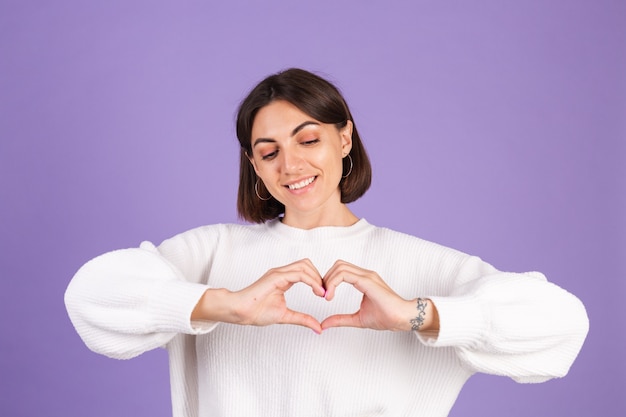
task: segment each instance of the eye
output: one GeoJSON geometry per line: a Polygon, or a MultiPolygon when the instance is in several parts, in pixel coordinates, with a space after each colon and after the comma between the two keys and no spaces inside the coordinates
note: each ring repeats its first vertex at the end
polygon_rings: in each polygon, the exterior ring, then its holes
{"type": "Polygon", "coordinates": [[[261,158],[263,160],[270,160],[274,158],[278,154],[278,150],[275,150],[275,151],[268,153],[262,155],[261,158]]]}
{"type": "Polygon", "coordinates": [[[320,140],[316,138],[315,139],[307,140],[301,142],[301,144],[306,145],[312,145],[319,142],[320,140]]]}

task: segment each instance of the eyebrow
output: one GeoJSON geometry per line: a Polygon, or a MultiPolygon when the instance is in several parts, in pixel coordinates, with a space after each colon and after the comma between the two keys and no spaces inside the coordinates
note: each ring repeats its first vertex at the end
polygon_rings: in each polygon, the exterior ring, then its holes
{"type": "MultiPolygon", "coordinates": [[[[294,136],[308,125],[319,125],[319,123],[314,121],[305,121],[293,129],[290,135],[290,138],[294,136]]],[[[260,143],[272,143],[277,142],[273,139],[269,138],[259,138],[254,141],[253,147],[260,143]]]]}

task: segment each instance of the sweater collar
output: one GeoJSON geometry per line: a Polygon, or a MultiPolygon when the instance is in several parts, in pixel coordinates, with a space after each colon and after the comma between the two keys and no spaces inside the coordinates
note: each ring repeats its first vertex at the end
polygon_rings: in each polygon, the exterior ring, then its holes
{"type": "Polygon", "coordinates": [[[288,239],[294,242],[299,241],[309,242],[313,241],[337,239],[348,239],[362,234],[373,228],[363,217],[351,226],[326,226],[309,229],[301,229],[283,224],[278,218],[265,222],[265,226],[269,232],[280,236],[281,238],[288,239]]]}

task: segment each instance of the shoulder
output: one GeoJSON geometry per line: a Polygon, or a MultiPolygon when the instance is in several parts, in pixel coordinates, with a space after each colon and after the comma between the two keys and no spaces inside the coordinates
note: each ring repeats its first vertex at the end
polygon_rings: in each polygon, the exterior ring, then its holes
{"type": "Polygon", "coordinates": [[[394,248],[400,253],[419,254],[423,256],[442,258],[452,261],[461,262],[470,257],[469,255],[458,250],[407,233],[394,230],[389,228],[372,225],[371,232],[371,242],[375,245],[383,245],[394,248]]]}
{"type": "Polygon", "coordinates": [[[248,238],[252,238],[260,233],[263,233],[265,226],[262,224],[246,225],[248,224],[223,223],[215,224],[205,225],[190,229],[175,235],[163,241],[159,246],[159,250],[166,250],[176,248],[196,249],[200,251],[205,251],[216,246],[221,242],[248,238]]]}
{"type": "Polygon", "coordinates": [[[385,227],[372,225],[371,226],[370,232],[376,240],[382,240],[399,244],[404,245],[418,246],[434,250],[458,252],[457,250],[445,246],[410,234],[385,227]]]}

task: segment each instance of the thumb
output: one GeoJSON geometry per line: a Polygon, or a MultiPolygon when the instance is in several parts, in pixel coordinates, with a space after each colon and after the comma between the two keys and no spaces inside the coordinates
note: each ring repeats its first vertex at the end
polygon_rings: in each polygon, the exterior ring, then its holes
{"type": "Polygon", "coordinates": [[[354,327],[361,328],[363,327],[360,320],[358,312],[351,314],[343,314],[333,315],[326,318],[321,324],[321,328],[325,330],[326,329],[334,327],[354,327]]]}
{"type": "Polygon", "coordinates": [[[319,322],[313,317],[307,314],[302,313],[298,312],[288,309],[280,322],[282,324],[290,324],[297,325],[310,328],[316,333],[321,334],[322,328],[319,322]]]}

